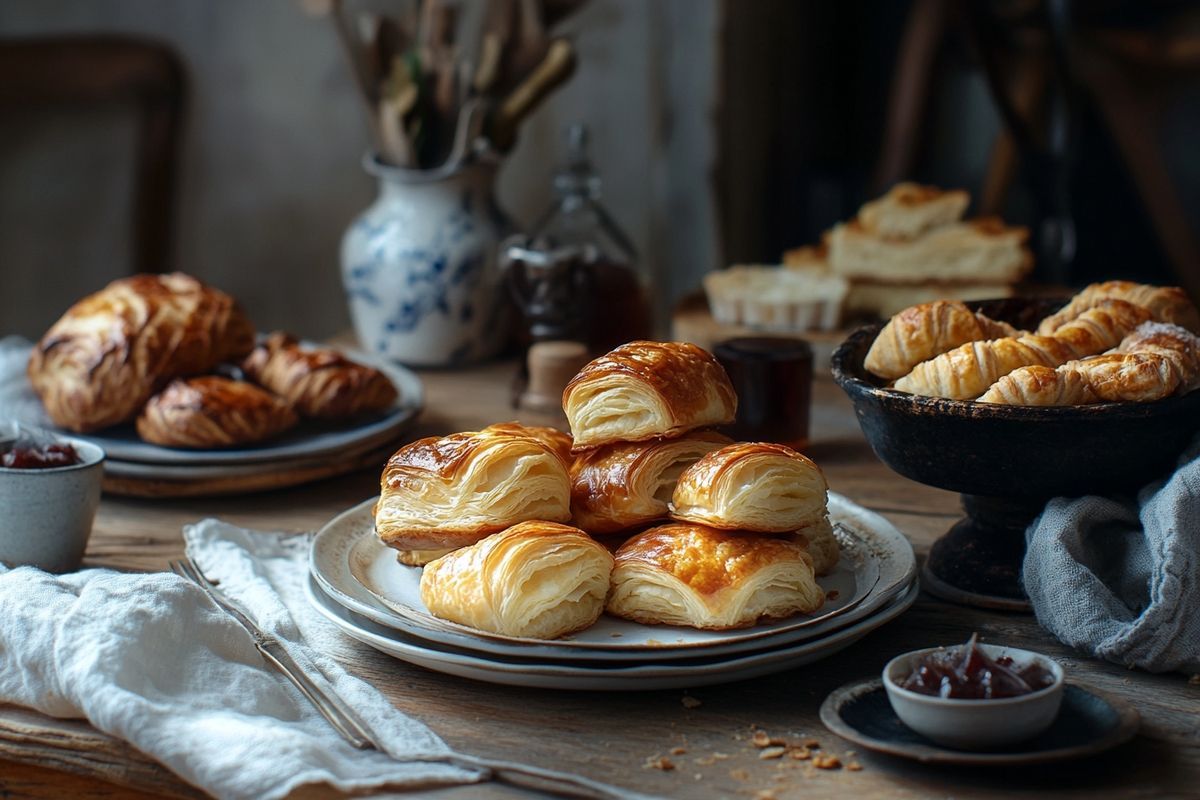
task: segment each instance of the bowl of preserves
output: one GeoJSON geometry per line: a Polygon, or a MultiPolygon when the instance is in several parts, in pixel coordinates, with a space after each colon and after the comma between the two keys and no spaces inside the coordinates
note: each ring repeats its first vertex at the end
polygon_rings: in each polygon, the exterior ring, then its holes
{"type": "Polygon", "coordinates": [[[963,750],[989,750],[1031,739],[1048,728],[1057,717],[1063,697],[1064,675],[1062,667],[1052,659],[1032,651],[979,643],[974,635],[966,644],[955,647],[938,647],[909,652],[892,659],[883,670],[883,684],[893,709],[904,724],[937,744],[963,750]]]}
{"type": "Polygon", "coordinates": [[[30,565],[55,573],[74,571],[81,564],[100,498],[103,476],[104,450],[88,441],[69,437],[51,437],[22,432],[0,438],[0,548],[0,562],[10,567],[30,565]]]}

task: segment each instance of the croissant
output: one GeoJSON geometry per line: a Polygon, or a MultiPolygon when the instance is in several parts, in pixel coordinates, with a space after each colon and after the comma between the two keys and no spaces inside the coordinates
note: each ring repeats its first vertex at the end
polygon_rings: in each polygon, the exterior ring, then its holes
{"type": "Polygon", "coordinates": [[[618,441],[640,441],[655,438],[676,436],[697,428],[730,423],[734,420],[737,398],[725,370],[708,352],[690,343],[636,341],[622,345],[586,365],[568,384],[563,394],[563,408],[568,420],[576,452],[618,441]]]}
{"type": "Polygon", "coordinates": [[[835,569],[840,559],[840,546],[834,534],[832,526],[826,515],[816,523],[791,534],[789,539],[803,548],[812,559],[814,572],[817,576],[826,576],[835,569]]]}
{"type": "Polygon", "coordinates": [[[978,397],[1005,375],[1021,367],[1037,365],[1056,367],[1071,360],[1098,353],[1114,346],[1128,333],[1147,318],[1148,314],[1144,309],[1119,300],[1107,300],[1060,327],[1053,336],[1030,335],[965,344],[917,365],[910,373],[895,382],[895,389],[916,394],[964,400],[978,397]]]}
{"type": "Polygon", "coordinates": [[[1165,323],[1149,322],[1141,325],[1123,339],[1116,351],[1121,353],[1144,352],[1160,354],[1172,360],[1183,381],[1183,391],[1190,391],[1200,384],[1200,338],[1181,326],[1165,323]]]}
{"type": "Polygon", "coordinates": [[[376,533],[384,543],[400,551],[460,548],[522,521],[534,519],[562,522],[570,520],[570,478],[560,456],[532,436],[488,429],[427,438],[403,446],[388,460],[381,477],[381,494],[374,511],[376,533]]]}
{"type": "Polygon", "coordinates": [[[980,402],[1009,405],[1048,406],[1084,405],[1100,401],[1091,389],[1085,377],[1075,366],[1076,361],[1056,368],[1039,365],[1021,367],[1002,377],[979,398],[980,402]]]}
{"type": "Polygon", "coordinates": [[[790,532],[819,522],[827,510],[827,483],[819,467],[806,457],[783,445],[766,443],[740,443],[727,446],[706,455],[682,473],[674,490],[671,507],[671,518],[723,529],[764,532],[790,532]]]}
{"type": "Polygon", "coordinates": [[[1178,287],[1161,287],[1125,281],[1109,281],[1090,285],[1077,294],[1059,311],[1047,317],[1039,325],[1038,334],[1049,335],[1057,331],[1061,326],[1105,300],[1114,299],[1123,300],[1146,309],[1154,320],[1176,324],[1196,333],[1200,333],[1200,313],[1182,289],[1178,287]]]}
{"type": "Polygon", "coordinates": [[[477,629],[507,636],[552,639],[591,626],[603,611],[614,561],[612,554],[582,531],[569,526],[538,520],[523,522],[435,560],[424,568],[420,582],[421,599],[433,615],[477,629]]]}
{"type": "Polygon", "coordinates": [[[254,345],[254,328],[231,297],[181,272],[163,275],[144,274],[121,279],[76,303],[52,326],[33,349],[26,369],[30,382],[56,425],[80,432],[94,431],[131,420],[154,393],[173,378],[207,372],[224,360],[243,357],[254,345]]]}
{"type": "Polygon", "coordinates": [[[751,626],[762,620],[777,619],[814,611],[824,605],[824,593],[815,580],[811,556],[796,543],[767,536],[728,532],[690,523],[671,523],[637,534],[617,550],[607,608],[608,613],[644,624],[680,625],[703,629],[723,630],[751,626]]]}
{"type": "Polygon", "coordinates": [[[572,490],[571,502],[573,523],[594,535],[606,534],[668,518],[668,505],[680,474],[702,456],[732,442],[729,438],[711,431],[701,431],[673,439],[611,444],[582,453],[571,468],[572,490]]]}
{"type": "Polygon", "coordinates": [[[1177,361],[1160,353],[1148,352],[1110,353],[1072,363],[1073,368],[1080,372],[1093,393],[1102,401],[1113,402],[1151,402],[1173,395],[1186,385],[1186,376],[1181,372],[1177,361]]]}
{"type": "Polygon", "coordinates": [[[352,361],[333,349],[304,346],[288,333],[275,332],[257,346],[243,362],[242,367],[247,377],[288,401],[301,416],[312,418],[335,419],[385,411],[391,407],[397,396],[396,389],[386,375],[377,369],[352,361]]]}
{"type": "Polygon", "coordinates": [[[189,379],[177,379],[148,401],[136,422],[137,433],[146,441],[168,447],[203,449],[249,444],[270,438],[297,424],[297,417],[285,401],[250,383],[217,376],[203,376],[189,379]]]}
{"type": "Polygon", "coordinates": [[[909,373],[915,365],[967,342],[1016,336],[1018,332],[1006,323],[992,320],[980,313],[972,312],[965,304],[955,301],[936,301],[910,307],[893,316],[876,337],[864,361],[864,366],[872,373],[886,379],[894,379],[909,373]]]}

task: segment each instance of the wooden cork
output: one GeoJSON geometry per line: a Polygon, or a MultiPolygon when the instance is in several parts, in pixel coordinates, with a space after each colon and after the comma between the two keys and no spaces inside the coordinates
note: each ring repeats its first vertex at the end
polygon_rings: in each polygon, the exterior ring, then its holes
{"type": "Polygon", "coordinates": [[[534,343],[528,350],[527,363],[529,377],[528,385],[519,402],[521,408],[542,413],[562,413],[562,394],[567,384],[591,359],[585,344],[574,341],[557,340],[534,343]]]}

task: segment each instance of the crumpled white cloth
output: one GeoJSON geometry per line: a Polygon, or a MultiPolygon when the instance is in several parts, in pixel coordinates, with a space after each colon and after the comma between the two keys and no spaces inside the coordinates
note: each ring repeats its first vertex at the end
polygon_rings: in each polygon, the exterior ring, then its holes
{"type": "Polygon", "coordinates": [[[1065,643],[1117,664],[1157,672],[1183,670],[1200,673],[1200,521],[1200,438],[1195,439],[1180,458],[1173,474],[1146,486],[1133,498],[1105,497],[1055,498],[1026,531],[1027,551],[1023,566],[1023,582],[1039,623],[1065,643]]]}
{"type": "Polygon", "coordinates": [[[207,573],[266,629],[312,660],[337,693],[355,710],[389,752],[356,749],[344,741],[292,684],[266,664],[249,635],[194,585],[172,574],[125,574],[96,568],[58,577],[26,566],[0,574],[0,702],[30,707],[55,717],[85,718],[101,730],[132,743],[189,782],[220,798],[280,798],[300,785],[324,783],[346,791],[381,787],[410,788],[486,781],[489,772],[424,761],[451,751],[427,726],[397,710],[378,690],[348,673],[327,654],[345,646],[330,625],[309,608],[300,584],[307,573],[307,537],[256,533],[208,519],[184,530],[189,550],[207,573]]]}

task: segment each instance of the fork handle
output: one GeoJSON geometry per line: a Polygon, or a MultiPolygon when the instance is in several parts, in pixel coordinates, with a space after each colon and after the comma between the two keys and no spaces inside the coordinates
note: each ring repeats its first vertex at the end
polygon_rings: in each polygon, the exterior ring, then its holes
{"type": "Polygon", "coordinates": [[[256,647],[265,658],[296,686],[338,733],[357,749],[368,749],[375,746],[368,730],[356,717],[353,711],[332,691],[327,692],[310,679],[306,670],[300,667],[284,647],[276,642],[266,641],[256,641],[256,647]]]}

